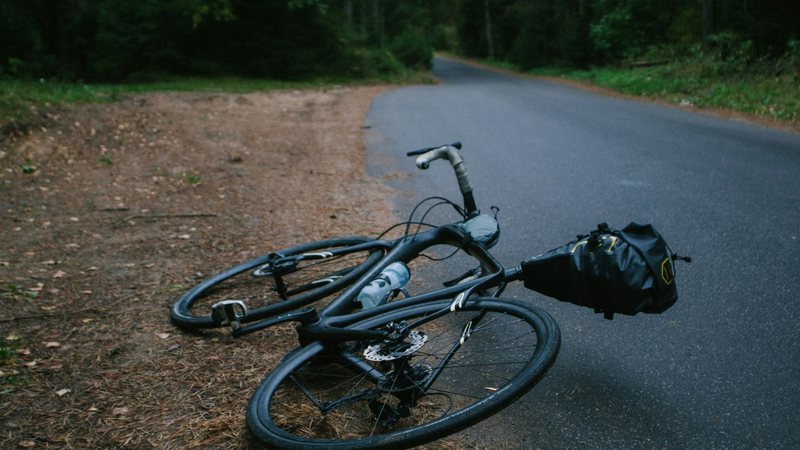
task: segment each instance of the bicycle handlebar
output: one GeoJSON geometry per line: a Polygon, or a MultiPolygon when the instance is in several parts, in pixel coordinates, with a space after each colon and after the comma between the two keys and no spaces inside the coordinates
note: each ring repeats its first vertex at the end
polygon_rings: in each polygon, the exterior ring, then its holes
{"type": "MultiPolygon", "coordinates": [[[[407,156],[415,156],[423,154],[435,149],[440,148],[446,146],[439,146],[435,147],[428,147],[415,150],[407,152],[407,156]]],[[[449,145],[456,148],[460,150],[462,147],[462,143],[457,141],[449,145]]]]}
{"type": "Polygon", "coordinates": [[[479,212],[476,205],[472,191],[473,190],[462,158],[459,151],[462,146],[461,142],[455,142],[451,144],[435,147],[424,148],[408,152],[406,156],[415,156],[419,155],[416,160],[417,167],[424,170],[429,168],[431,162],[437,159],[444,159],[450,161],[456,175],[460,190],[464,198],[464,206],[469,216],[477,215],[479,212]]]}

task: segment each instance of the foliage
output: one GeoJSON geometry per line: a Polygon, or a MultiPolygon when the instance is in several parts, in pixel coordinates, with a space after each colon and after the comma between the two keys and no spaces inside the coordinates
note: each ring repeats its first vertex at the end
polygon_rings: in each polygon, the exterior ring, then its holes
{"type": "MultiPolygon", "coordinates": [[[[632,95],[661,99],[677,104],[707,108],[723,108],[795,123],[800,121],[800,92],[797,88],[800,77],[800,66],[776,75],[776,63],[769,61],[756,62],[748,71],[730,71],[731,63],[717,54],[708,55],[701,52],[668,64],[637,68],[606,67],[575,71],[559,71],[557,75],[584,81],[632,95]]],[[[739,58],[737,50],[731,57],[735,61],[739,58]]],[[[783,58],[792,59],[790,55],[783,58]]],[[[548,70],[547,75],[554,74],[548,70]]]]}
{"type": "MultiPolygon", "coordinates": [[[[432,55],[428,30],[430,22],[427,18],[439,7],[422,1],[390,2],[383,0],[294,0],[272,1],[233,0],[142,0],[134,3],[124,0],[5,0],[0,6],[0,74],[8,77],[54,78],[100,82],[127,80],[156,80],[168,75],[231,75],[285,79],[325,76],[358,76],[374,72],[364,69],[385,50],[396,50],[395,60],[408,61],[408,67],[429,67],[432,55]]],[[[381,55],[381,72],[403,69],[381,55]]]]}
{"type": "Polygon", "coordinates": [[[110,100],[118,94],[117,88],[103,83],[126,81],[122,90],[173,88],[208,88],[221,83],[224,89],[262,88],[257,79],[304,81],[361,79],[394,80],[417,76],[410,69],[430,68],[433,48],[460,52],[467,56],[496,59],[525,69],[547,66],[575,68],[604,67],[635,63],[669,63],[664,67],[688,66],[677,79],[710,81],[713,77],[745,78],[755,71],[780,79],[795,80],[800,66],[800,2],[789,0],[666,0],[655,2],[648,0],[363,0],[139,0],[4,0],[0,5],[0,113],[12,122],[30,116],[29,101],[110,100]]]}
{"type": "Polygon", "coordinates": [[[419,31],[412,28],[408,28],[392,40],[389,48],[399,61],[408,67],[423,69],[430,69],[432,66],[433,51],[431,46],[424,36],[419,31]]]}
{"type": "Polygon", "coordinates": [[[635,15],[629,2],[612,4],[615,2],[604,1],[599,5],[609,5],[608,10],[603,14],[599,15],[598,19],[591,25],[590,35],[595,49],[603,59],[619,59],[636,53],[643,44],[646,37],[643,30],[637,26],[639,20],[635,15]]]}
{"type": "MultiPolygon", "coordinates": [[[[743,0],[667,0],[656,2],[644,0],[459,0],[460,14],[457,20],[460,48],[466,56],[485,58],[489,55],[489,43],[493,44],[495,57],[507,60],[522,67],[557,65],[576,67],[611,64],[653,55],[655,51],[670,55],[685,54],[701,44],[705,51],[741,52],[774,58],[788,51],[787,42],[800,37],[797,19],[800,15],[800,3],[788,0],[766,0],[759,2],[743,0]],[[491,43],[486,34],[490,27],[491,43]]],[[[734,65],[733,58],[722,55],[734,65]]]]}
{"type": "Polygon", "coordinates": [[[302,80],[286,81],[257,78],[231,77],[164,77],[158,81],[151,81],[105,84],[90,84],[52,80],[0,79],[0,141],[4,134],[24,131],[37,123],[37,105],[50,105],[80,102],[105,102],[114,101],[124,94],[171,91],[201,91],[241,93],[276,89],[321,88],[353,83],[427,83],[431,81],[427,73],[405,69],[388,51],[360,49],[358,61],[367,61],[362,67],[352,67],[353,74],[357,72],[358,78],[328,76],[311,78],[302,80]]]}

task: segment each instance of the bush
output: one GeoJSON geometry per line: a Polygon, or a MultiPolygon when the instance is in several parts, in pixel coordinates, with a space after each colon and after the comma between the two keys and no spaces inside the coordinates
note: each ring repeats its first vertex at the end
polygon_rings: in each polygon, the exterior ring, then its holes
{"type": "Polygon", "coordinates": [[[457,30],[454,26],[443,26],[443,25],[435,28],[433,35],[433,47],[438,50],[450,52],[458,52],[459,50],[457,30]]]}
{"type": "Polygon", "coordinates": [[[349,73],[352,77],[369,78],[380,77],[384,75],[390,75],[398,73],[404,70],[403,65],[389,52],[385,50],[368,48],[360,48],[355,50],[350,64],[349,73]]]}
{"type": "Polygon", "coordinates": [[[713,69],[715,74],[721,74],[740,73],[746,71],[749,64],[755,60],[755,54],[752,41],[743,39],[737,34],[729,31],[716,34],[709,37],[710,49],[705,56],[711,60],[714,64],[713,69]]]}
{"type": "Polygon", "coordinates": [[[417,69],[430,69],[432,65],[433,51],[432,47],[421,31],[411,28],[406,28],[402,33],[393,39],[389,46],[390,51],[399,61],[407,67],[417,69]]]}
{"type": "Polygon", "coordinates": [[[787,50],[781,57],[777,59],[776,66],[776,71],[778,74],[783,73],[789,73],[796,77],[800,75],[800,40],[794,39],[790,39],[787,44],[787,50]]]}

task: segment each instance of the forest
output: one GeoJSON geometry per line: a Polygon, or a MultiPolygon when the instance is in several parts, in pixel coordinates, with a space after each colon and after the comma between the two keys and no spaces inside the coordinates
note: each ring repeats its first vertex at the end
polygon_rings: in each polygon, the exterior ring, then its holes
{"type": "Polygon", "coordinates": [[[292,79],[320,76],[373,77],[409,68],[430,68],[433,51],[444,51],[475,58],[509,62],[519,68],[552,67],[584,68],[624,64],[646,64],[689,56],[715,59],[725,70],[744,70],[756,63],[778,73],[797,70],[800,60],[800,2],[793,0],[469,0],[171,0],[5,0],[0,3],[0,77],[35,78],[45,77],[86,82],[146,81],[171,76],[207,76],[228,75],[292,79]]]}

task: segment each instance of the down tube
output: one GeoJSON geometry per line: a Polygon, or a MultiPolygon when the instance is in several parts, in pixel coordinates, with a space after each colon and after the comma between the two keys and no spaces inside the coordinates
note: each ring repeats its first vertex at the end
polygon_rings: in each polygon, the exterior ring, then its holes
{"type": "Polygon", "coordinates": [[[492,275],[502,270],[504,274],[498,281],[502,289],[507,278],[505,273],[508,272],[487,250],[471,242],[465,245],[461,245],[465,236],[454,228],[441,227],[434,230],[400,240],[390,252],[359,280],[352,285],[320,313],[321,319],[325,325],[340,327],[348,325],[380,312],[384,309],[391,309],[391,305],[383,305],[369,310],[352,313],[353,301],[363,287],[380,274],[382,270],[392,262],[397,261],[408,262],[430,247],[444,244],[460,248],[478,261],[487,275],[468,282],[418,295],[399,301],[404,305],[412,305],[442,299],[453,298],[459,293],[477,284],[484,282],[492,275]]]}

